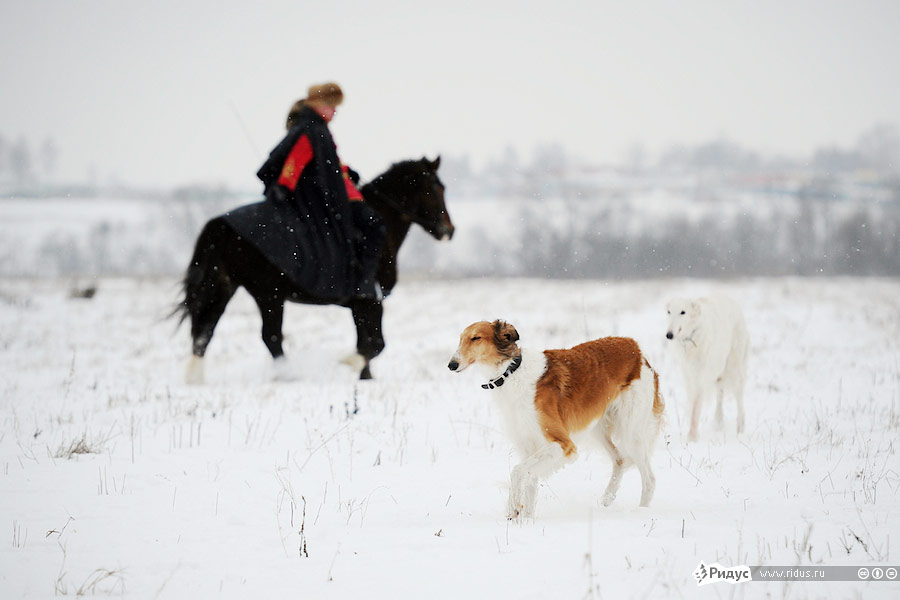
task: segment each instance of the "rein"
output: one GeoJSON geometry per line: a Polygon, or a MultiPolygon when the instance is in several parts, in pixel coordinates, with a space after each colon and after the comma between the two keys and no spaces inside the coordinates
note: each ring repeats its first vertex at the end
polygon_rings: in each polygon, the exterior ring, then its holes
{"type": "Polygon", "coordinates": [[[380,197],[388,207],[394,210],[402,216],[411,220],[411,216],[407,214],[405,210],[396,200],[386,193],[371,186],[370,183],[369,193],[380,197]]]}
{"type": "Polygon", "coordinates": [[[507,378],[518,369],[522,362],[522,355],[518,354],[512,361],[508,368],[504,372],[503,374],[496,378],[481,386],[484,389],[494,389],[503,385],[506,378],[507,378]]]}

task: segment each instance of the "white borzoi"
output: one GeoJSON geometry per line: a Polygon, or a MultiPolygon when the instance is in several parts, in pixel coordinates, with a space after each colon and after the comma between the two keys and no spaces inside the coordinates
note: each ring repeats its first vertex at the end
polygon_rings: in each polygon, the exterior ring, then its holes
{"type": "Polygon", "coordinates": [[[695,299],[671,299],[666,306],[668,320],[667,339],[671,340],[681,363],[688,400],[692,406],[689,439],[696,440],[701,406],[715,392],[717,396],[716,411],[716,423],[720,430],[723,426],[723,397],[726,392],[734,396],[737,403],[737,432],[742,433],[744,429],[744,414],[743,395],[747,369],[749,338],[742,311],[737,303],[728,297],[722,295],[695,299]]]}
{"type": "Polygon", "coordinates": [[[642,482],[641,506],[649,505],[655,489],[655,478],[650,465],[650,457],[660,428],[664,406],[657,376],[632,338],[605,338],[585,343],[566,350],[529,351],[518,347],[519,334],[511,324],[498,320],[492,323],[485,321],[474,323],[461,332],[459,346],[447,367],[458,373],[473,364],[481,366],[490,379],[481,387],[489,390],[501,412],[505,427],[522,460],[512,471],[507,513],[509,518],[532,517],[534,513],[538,482],[577,457],[575,441],[590,439],[605,447],[613,461],[612,475],[603,496],[603,505],[608,506],[615,498],[624,470],[633,464],[638,467],[642,482]]]}

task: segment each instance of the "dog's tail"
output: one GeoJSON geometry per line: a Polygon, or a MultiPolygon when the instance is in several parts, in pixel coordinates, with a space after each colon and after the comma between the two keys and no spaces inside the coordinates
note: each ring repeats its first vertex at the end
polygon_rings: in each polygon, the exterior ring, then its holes
{"type": "Polygon", "coordinates": [[[648,360],[644,357],[644,365],[653,373],[654,383],[654,397],[652,410],[654,415],[658,418],[662,417],[665,407],[664,399],[659,389],[659,375],[651,365],[648,360]]]}

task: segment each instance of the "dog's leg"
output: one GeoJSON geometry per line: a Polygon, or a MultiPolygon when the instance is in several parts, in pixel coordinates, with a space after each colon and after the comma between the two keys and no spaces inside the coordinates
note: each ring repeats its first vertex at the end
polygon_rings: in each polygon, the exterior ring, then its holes
{"type": "Polygon", "coordinates": [[[602,421],[595,429],[597,439],[608,453],[613,463],[613,470],[608,485],[602,496],[602,504],[607,507],[611,505],[615,498],[621,483],[622,476],[627,466],[626,461],[612,441],[608,427],[607,428],[602,421]]]}
{"type": "Polygon", "coordinates": [[[736,386],[734,392],[737,402],[737,433],[740,434],[744,432],[745,418],[743,396],[743,382],[740,382],[740,384],[736,386]]]}
{"type": "Polygon", "coordinates": [[[545,478],[563,466],[567,460],[560,445],[556,443],[549,443],[516,466],[511,473],[511,485],[507,511],[508,518],[533,517],[536,503],[537,487],[539,480],[545,478]]]}
{"type": "Polygon", "coordinates": [[[723,404],[725,391],[723,380],[716,381],[716,392],[717,396],[716,403],[715,422],[717,431],[724,431],[724,425],[723,404]]]}
{"type": "Polygon", "coordinates": [[[523,468],[524,462],[515,466],[510,476],[510,487],[507,505],[507,519],[517,519],[524,510],[523,493],[523,488],[526,483],[521,480],[528,475],[523,468]]]}
{"type": "Polygon", "coordinates": [[[701,406],[703,399],[699,385],[695,385],[690,389],[689,396],[692,408],[690,428],[688,438],[689,441],[696,441],[698,437],[698,428],[701,406]]]}
{"type": "Polygon", "coordinates": [[[533,516],[536,499],[538,481],[548,476],[568,462],[574,461],[576,457],[576,448],[570,437],[565,424],[561,420],[556,404],[559,391],[552,389],[543,389],[539,386],[535,396],[535,404],[539,414],[538,419],[547,443],[513,469],[508,510],[508,516],[512,518],[533,516]]]}
{"type": "Polygon", "coordinates": [[[608,507],[614,502],[616,495],[621,483],[622,476],[625,470],[625,459],[619,457],[613,459],[613,470],[608,484],[602,498],[602,502],[603,506],[608,507]]]}
{"type": "Polygon", "coordinates": [[[521,491],[520,490],[521,484],[513,476],[511,479],[511,484],[507,504],[507,519],[511,520],[519,518],[520,514],[524,514],[524,505],[521,491]]]}
{"type": "Polygon", "coordinates": [[[639,457],[635,457],[635,463],[641,475],[642,486],[642,490],[640,502],[640,507],[647,507],[652,499],[655,491],[655,476],[651,468],[648,455],[646,454],[639,457]]]}
{"type": "Polygon", "coordinates": [[[528,472],[526,465],[527,460],[521,463],[514,468],[511,474],[511,479],[510,490],[507,505],[507,519],[513,519],[529,516],[529,512],[533,515],[534,507],[536,503],[537,478],[528,472]]]}
{"type": "Polygon", "coordinates": [[[537,478],[530,478],[525,480],[521,488],[521,493],[519,502],[520,510],[520,516],[527,518],[533,518],[535,509],[538,487],[539,482],[537,478]]]}

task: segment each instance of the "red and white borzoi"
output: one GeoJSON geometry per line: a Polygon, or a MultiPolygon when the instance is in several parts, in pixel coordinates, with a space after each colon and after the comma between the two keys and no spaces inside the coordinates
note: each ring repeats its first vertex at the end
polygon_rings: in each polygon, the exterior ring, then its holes
{"type": "Polygon", "coordinates": [[[547,477],[576,458],[576,440],[600,442],[613,460],[613,471],[602,500],[605,507],[615,499],[624,470],[633,464],[639,469],[642,482],[641,506],[648,506],[655,490],[655,478],[650,465],[651,454],[660,428],[664,406],[659,390],[658,377],[633,339],[613,337],[590,341],[571,348],[538,352],[520,348],[516,328],[502,320],[475,322],[461,333],[459,345],[448,366],[451,371],[460,372],[474,364],[483,368],[491,379],[481,387],[491,391],[500,409],[505,427],[522,460],[512,471],[508,508],[508,518],[533,517],[539,480],[547,477]]]}

